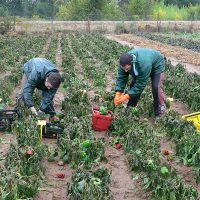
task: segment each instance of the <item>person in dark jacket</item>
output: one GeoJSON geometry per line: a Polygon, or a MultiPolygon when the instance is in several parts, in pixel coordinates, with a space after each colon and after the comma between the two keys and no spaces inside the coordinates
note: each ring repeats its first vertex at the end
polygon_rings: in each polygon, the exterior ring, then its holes
{"type": "Polygon", "coordinates": [[[56,93],[56,92],[60,85],[61,81],[61,77],[58,70],[54,64],[50,61],[44,58],[33,58],[24,64],[24,74],[22,79],[22,83],[21,90],[18,95],[18,97],[22,97],[26,106],[29,108],[34,115],[38,115],[38,113],[34,106],[33,95],[35,88],[36,88],[42,91],[42,99],[40,107],[40,111],[47,113],[52,113],[50,112],[55,111],[53,105],[53,99],[56,93]]]}
{"type": "Polygon", "coordinates": [[[164,96],[162,87],[162,83],[164,78],[165,62],[164,56],[158,51],[152,49],[142,48],[137,48],[139,49],[134,49],[125,54],[120,55],[120,65],[118,71],[118,76],[115,90],[116,92],[114,102],[116,106],[117,106],[124,102],[128,101],[127,106],[137,106],[138,100],[146,85],[149,78],[151,78],[152,86],[152,90],[154,101],[154,108],[155,116],[158,117],[163,114],[165,109],[164,102],[164,96]],[[129,75],[131,75],[133,79],[130,88],[127,92],[128,93],[123,95],[124,90],[127,84],[129,75]]]}

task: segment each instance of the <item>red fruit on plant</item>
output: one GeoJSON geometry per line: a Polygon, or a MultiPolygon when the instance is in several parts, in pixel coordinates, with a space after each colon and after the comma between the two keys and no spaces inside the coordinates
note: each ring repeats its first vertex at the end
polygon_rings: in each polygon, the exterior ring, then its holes
{"type": "Polygon", "coordinates": [[[28,155],[32,155],[33,154],[33,150],[29,150],[31,149],[27,150],[26,152],[28,155]]]}
{"type": "Polygon", "coordinates": [[[58,116],[53,116],[52,119],[54,121],[59,121],[60,120],[58,116]]]}
{"type": "Polygon", "coordinates": [[[118,143],[117,145],[116,143],[116,149],[121,149],[122,148],[122,144],[118,143]]]}
{"type": "Polygon", "coordinates": [[[57,176],[55,177],[60,178],[65,178],[65,174],[61,173],[59,173],[55,175],[57,176]]]}
{"type": "Polygon", "coordinates": [[[172,154],[172,151],[165,149],[164,151],[163,149],[163,154],[166,155],[172,154]]]}

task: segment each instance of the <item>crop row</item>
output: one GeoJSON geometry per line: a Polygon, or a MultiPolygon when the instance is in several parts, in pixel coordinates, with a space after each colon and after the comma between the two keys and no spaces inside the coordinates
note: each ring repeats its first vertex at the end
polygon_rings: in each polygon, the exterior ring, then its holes
{"type": "Polygon", "coordinates": [[[43,47],[46,41],[46,36],[33,36],[35,37],[26,36],[24,39],[21,35],[21,37],[14,38],[10,38],[8,39],[4,38],[4,45],[2,51],[3,58],[1,61],[1,66],[5,67],[5,69],[2,69],[7,75],[1,78],[0,81],[0,88],[1,86],[0,97],[4,103],[9,103],[11,99],[9,98],[10,94],[13,90],[20,82],[22,76],[23,68],[23,64],[33,57],[38,57],[41,53],[43,49],[43,47]],[[12,43],[13,41],[13,46],[11,45],[12,43]]]}
{"type": "MultiPolygon", "coordinates": [[[[146,119],[142,119],[138,115],[152,114],[152,96],[146,91],[150,89],[147,87],[142,95],[139,107],[140,113],[135,115],[131,109],[124,109],[123,107],[115,108],[112,102],[114,90],[110,93],[105,93],[105,88],[107,84],[106,73],[115,73],[117,70],[117,66],[119,54],[129,49],[120,45],[112,41],[110,42],[99,35],[63,35],[61,43],[63,61],[62,66],[64,70],[64,81],[63,86],[67,93],[66,99],[62,102],[62,107],[65,113],[64,123],[66,128],[58,141],[58,147],[61,152],[61,158],[64,163],[68,163],[74,170],[71,183],[68,189],[68,194],[71,200],[80,199],[112,199],[112,195],[109,188],[111,171],[103,166],[103,162],[105,159],[105,144],[102,138],[96,139],[91,127],[91,103],[88,97],[89,90],[95,91],[95,95],[94,100],[98,103],[106,106],[114,111],[117,117],[110,129],[109,134],[115,135],[116,139],[122,141],[124,150],[127,155],[131,169],[140,172],[143,179],[146,189],[151,189],[154,198],[166,200],[171,199],[197,199],[197,193],[196,189],[186,184],[182,178],[166,163],[162,163],[160,159],[159,140],[158,133],[163,135],[163,130],[176,142],[176,153],[185,164],[192,166],[198,171],[198,140],[194,141],[196,131],[191,124],[180,122],[177,115],[166,115],[156,129],[152,128],[146,119]],[[79,79],[82,74],[84,79],[79,79]],[[191,133],[194,137],[189,137],[191,133]]],[[[3,189],[1,195],[6,199],[29,198],[33,197],[37,193],[44,170],[40,162],[45,155],[56,157],[57,153],[49,154],[46,146],[41,144],[39,131],[36,127],[36,122],[29,117],[29,113],[24,113],[25,118],[16,122],[13,129],[17,134],[17,144],[12,146],[7,156],[5,168],[1,169],[3,174],[0,183],[3,189]]],[[[48,56],[54,60],[57,43],[56,37],[53,37],[48,56]]],[[[173,68],[167,68],[166,75],[166,81],[176,81],[170,79],[173,68]]],[[[177,82],[175,89],[167,86],[166,90],[175,92],[183,82],[177,82]]],[[[188,74],[179,72],[182,80],[187,80],[188,74]]],[[[196,84],[198,80],[198,76],[194,75],[191,80],[196,84]]],[[[175,76],[179,73],[176,71],[175,76]]]]}
{"type": "Polygon", "coordinates": [[[145,38],[157,41],[168,44],[175,46],[179,46],[185,48],[190,49],[197,52],[200,52],[200,42],[199,40],[189,39],[182,38],[169,36],[169,35],[158,34],[152,33],[151,33],[140,32],[135,34],[138,36],[145,37],[145,38]]]}
{"type": "MultiPolygon", "coordinates": [[[[38,188],[40,187],[41,181],[43,178],[44,169],[41,162],[44,157],[48,155],[48,150],[47,146],[43,145],[40,138],[40,133],[37,126],[37,120],[35,120],[30,116],[30,112],[21,105],[22,116],[16,120],[12,127],[12,132],[16,133],[16,141],[10,147],[5,159],[4,165],[1,169],[1,174],[0,185],[1,189],[0,193],[1,199],[10,200],[33,198],[38,192],[38,188]]],[[[22,62],[26,60],[40,55],[44,46],[46,40],[46,36],[36,36],[32,37],[26,37],[25,43],[23,37],[13,40],[14,46],[19,44],[20,48],[16,48],[19,52],[19,56],[17,61],[13,61],[14,63],[13,72],[17,73],[10,75],[3,80],[1,80],[1,97],[4,103],[8,103],[8,99],[13,89],[20,81],[22,74],[22,62]],[[25,49],[26,53],[23,52],[23,49],[25,49]]],[[[6,59],[13,59],[9,56],[15,51],[11,44],[9,47],[10,42],[7,43],[9,44],[5,43],[8,54],[4,54],[6,59]]],[[[10,41],[10,38],[7,40],[10,41]]]]}
{"type": "Polygon", "coordinates": [[[199,106],[200,96],[200,76],[195,73],[188,73],[186,69],[185,69],[183,65],[178,65],[174,67],[168,62],[166,66],[166,74],[164,82],[165,90],[170,95],[180,100],[188,106],[191,110],[195,111],[200,110],[200,104],[199,106]]]}
{"type": "Polygon", "coordinates": [[[79,73],[75,67],[77,63],[76,59],[73,55],[72,49],[69,44],[69,39],[73,45],[75,41],[72,41],[72,34],[69,38],[66,36],[62,38],[61,46],[62,48],[62,55],[65,80],[64,83],[64,87],[68,93],[67,97],[63,103],[62,106],[66,114],[65,119],[65,123],[69,125],[65,129],[63,135],[59,139],[59,147],[62,153],[61,157],[65,163],[70,163],[71,167],[75,169],[73,174],[71,183],[69,187],[68,194],[71,199],[108,199],[112,198],[109,187],[110,179],[110,172],[111,171],[100,165],[101,161],[105,159],[104,150],[104,141],[101,139],[96,139],[94,134],[91,129],[91,119],[88,117],[91,111],[91,106],[86,92],[87,88],[87,85],[83,83],[83,81],[79,79],[79,73]]]}
{"type": "MultiPolygon", "coordinates": [[[[146,122],[138,120],[138,118],[134,117],[132,113],[126,113],[127,111],[122,112],[123,108],[120,108],[120,110],[115,109],[115,112],[118,117],[116,121],[113,124],[111,128],[110,134],[123,135],[124,145],[125,152],[127,153],[130,165],[133,170],[138,170],[144,173],[143,178],[146,188],[152,189],[154,197],[161,199],[193,199],[197,199],[197,191],[192,187],[184,183],[182,178],[176,174],[175,170],[166,164],[161,164],[159,157],[159,143],[156,134],[152,128],[146,122]],[[133,123],[129,122],[133,119],[133,123]]],[[[88,44],[86,48],[84,48],[84,52],[78,51],[77,56],[82,59],[84,64],[88,58],[84,53],[88,51],[90,52],[95,51],[96,47],[98,52],[102,47],[102,53],[104,49],[109,49],[106,42],[102,38],[101,43],[97,48],[94,41],[93,45],[88,44]]],[[[74,49],[80,48],[81,46],[79,38],[73,41],[74,49]]],[[[96,61],[96,57],[91,55],[89,57],[91,65],[93,65],[92,59],[96,61]]],[[[81,42],[86,41],[88,36],[81,36],[81,42]]],[[[112,58],[112,50],[109,55],[108,51],[106,56],[112,58]]],[[[100,63],[106,63],[106,60],[100,60],[100,63]]],[[[98,72],[104,74],[104,69],[98,72]]],[[[85,71],[85,65],[83,64],[82,66],[85,71]]],[[[114,63],[116,58],[111,61],[114,63]]],[[[93,39],[95,42],[96,38],[93,39]]],[[[147,94],[147,98],[149,98],[147,94]]]]}

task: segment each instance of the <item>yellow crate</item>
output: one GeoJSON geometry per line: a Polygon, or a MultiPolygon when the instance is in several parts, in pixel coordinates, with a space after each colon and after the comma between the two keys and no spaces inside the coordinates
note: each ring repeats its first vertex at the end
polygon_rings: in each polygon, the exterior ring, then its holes
{"type": "Polygon", "coordinates": [[[200,131],[200,112],[195,112],[197,113],[194,113],[182,116],[182,120],[183,119],[187,121],[193,121],[194,125],[196,126],[199,131],[200,131]]]}

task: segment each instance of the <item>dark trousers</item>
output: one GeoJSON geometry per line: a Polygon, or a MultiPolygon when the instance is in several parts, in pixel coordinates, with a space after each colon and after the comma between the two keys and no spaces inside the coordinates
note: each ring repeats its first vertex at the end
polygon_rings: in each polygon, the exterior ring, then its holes
{"type": "MultiPolygon", "coordinates": [[[[154,108],[155,116],[159,116],[159,115],[164,113],[164,95],[162,87],[164,78],[164,72],[157,74],[153,74],[151,75],[152,91],[154,102],[154,108]]],[[[130,99],[127,105],[127,106],[131,106],[135,107],[137,104],[140,98],[141,93],[135,97],[130,99]]],[[[130,85],[130,87],[133,87],[135,83],[135,80],[133,80],[130,85]]]]}

